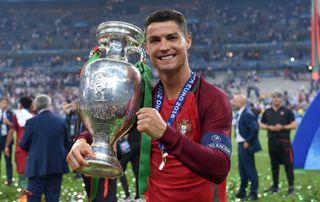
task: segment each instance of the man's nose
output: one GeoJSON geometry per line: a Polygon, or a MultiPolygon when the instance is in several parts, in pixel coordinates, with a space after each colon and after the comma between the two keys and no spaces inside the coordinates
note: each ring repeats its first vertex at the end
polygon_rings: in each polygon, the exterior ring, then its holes
{"type": "Polygon", "coordinates": [[[166,39],[162,39],[160,43],[160,49],[161,51],[165,51],[169,49],[169,43],[166,39]]]}

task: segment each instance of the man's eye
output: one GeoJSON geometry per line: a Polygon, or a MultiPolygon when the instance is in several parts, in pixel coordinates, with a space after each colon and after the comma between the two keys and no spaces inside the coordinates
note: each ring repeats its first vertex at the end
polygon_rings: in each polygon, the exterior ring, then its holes
{"type": "Polygon", "coordinates": [[[160,41],[157,39],[152,39],[148,42],[152,43],[156,43],[160,41]]]}
{"type": "Polygon", "coordinates": [[[170,41],[175,40],[178,38],[175,36],[171,36],[167,38],[169,39],[167,40],[172,40],[170,41]]]}

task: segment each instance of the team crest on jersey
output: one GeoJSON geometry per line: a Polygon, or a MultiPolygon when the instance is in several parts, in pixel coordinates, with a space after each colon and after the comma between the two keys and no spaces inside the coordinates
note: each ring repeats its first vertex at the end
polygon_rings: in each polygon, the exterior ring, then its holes
{"type": "Polygon", "coordinates": [[[192,125],[190,121],[186,119],[181,119],[180,122],[177,123],[177,128],[180,133],[185,136],[186,135],[190,132],[191,132],[192,128],[192,125]]]}

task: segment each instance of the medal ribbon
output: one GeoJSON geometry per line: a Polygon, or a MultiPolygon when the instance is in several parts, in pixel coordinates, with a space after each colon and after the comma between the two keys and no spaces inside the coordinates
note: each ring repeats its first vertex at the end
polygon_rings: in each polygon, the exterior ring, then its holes
{"type": "MultiPolygon", "coordinates": [[[[193,72],[191,72],[191,76],[185,84],[178,97],[173,107],[167,123],[169,126],[173,126],[175,120],[185,100],[187,95],[191,90],[193,84],[196,78],[196,74],[193,72]]],[[[157,109],[160,113],[160,110],[162,106],[164,98],[164,91],[162,83],[160,82],[156,91],[155,109],[157,109]]],[[[159,167],[159,170],[162,170],[166,162],[166,158],[168,155],[168,153],[164,152],[165,146],[161,142],[157,142],[159,143],[159,147],[162,153],[162,162],[159,167]]]]}

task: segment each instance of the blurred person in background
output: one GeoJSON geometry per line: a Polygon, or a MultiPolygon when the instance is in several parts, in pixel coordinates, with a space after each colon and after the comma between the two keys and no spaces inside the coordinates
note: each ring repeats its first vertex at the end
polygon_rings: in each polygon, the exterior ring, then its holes
{"type": "Polygon", "coordinates": [[[77,124],[77,114],[78,104],[76,101],[72,102],[69,100],[67,100],[63,105],[63,111],[65,114],[65,121],[67,125],[68,129],[68,142],[69,140],[68,153],[71,148],[75,137],[77,124]]]}
{"type": "Polygon", "coordinates": [[[46,201],[51,202],[58,202],[59,200],[61,190],[61,186],[63,174],[68,172],[68,168],[66,160],[68,141],[68,134],[67,127],[63,119],[55,115],[50,111],[51,105],[51,98],[45,94],[41,94],[36,97],[34,101],[34,108],[38,113],[38,115],[26,121],[25,130],[22,139],[20,142],[20,147],[28,152],[25,174],[28,178],[28,190],[33,194],[28,196],[28,202],[40,202],[43,193],[44,193],[46,201]]]}
{"type": "MultiPolygon", "coordinates": [[[[7,97],[2,97],[0,100],[0,128],[1,126],[0,135],[0,164],[1,162],[2,153],[4,154],[6,169],[7,185],[10,186],[12,185],[12,174],[13,170],[12,163],[12,143],[9,145],[10,151],[7,156],[6,154],[5,156],[5,146],[8,132],[12,124],[12,114],[11,110],[8,109],[10,101],[11,100],[7,97]]],[[[1,166],[0,169],[1,171],[1,166]]]]}
{"type": "MultiPolygon", "coordinates": [[[[19,144],[21,140],[23,135],[26,122],[28,120],[33,117],[33,115],[30,111],[31,109],[32,101],[31,97],[27,96],[24,96],[19,99],[19,103],[18,110],[14,113],[13,117],[12,126],[9,131],[8,134],[5,147],[5,153],[8,157],[10,155],[12,147],[9,146],[12,145],[13,141],[13,136],[15,132],[16,134],[16,140],[15,155],[16,169],[19,176],[18,181],[18,186],[22,188],[23,189],[27,189],[27,179],[25,175],[25,168],[26,164],[27,152],[21,148],[19,144]]],[[[18,201],[20,202],[25,201],[26,201],[27,197],[24,193],[18,201]]]]}
{"type": "Polygon", "coordinates": [[[118,147],[117,152],[117,156],[123,169],[124,173],[120,178],[120,181],[123,189],[125,193],[126,197],[124,201],[132,201],[133,199],[129,191],[128,181],[127,180],[125,171],[126,171],[128,163],[131,162],[133,172],[135,180],[135,185],[136,193],[134,198],[137,199],[139,198],[139,194],[138,179],[139,175],[140,149],[141,134],[136,130],[134,130],[129,134],[127,135],[117,142],[118,147]]]}
{"type": "Polygon", "coordinates": [[[275,90],[272,95],[272,106],[264,111],[262,115],[260,123],[260,127],[267,130],[269,155],[271,160],[271,166],[273,183],[271,187],[265,191],[272,193],[279,193],[279,165],[282,164],[284,165],[287,178],[288,182],[288,190],[287,194],[290,195],[294,194],[294,183],[293,160],[293,155],[292,146],[290,138],[290,131],[296,128],[297,125],[295,120],[294,113],[288,108],[284,106],[283,98],[283,94],[279,90],[275,90]]]}
{"type": "Polygon", "coordinates": [[[259,185],[258,180],[258,176],[255,163],[255,153],[261,150],[261,147],[258,136],[259,130],[259,125],[255,114],[251,111],[250,106],[247,106],[247,99],[243,94],[238,94],[234,96],[232,101],[234,108],[236,111],[235,115],[236,119],[235,128],[235,133],[236,141],[238,144],[238,167],[241,181],[240,186],[235,198],[247,199],[252,200],[258,200],[258,187],[259,185]],[[246,190],[249,179],[251,183],[249,196],[247,197],[246,190]]]}

